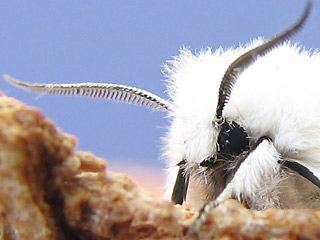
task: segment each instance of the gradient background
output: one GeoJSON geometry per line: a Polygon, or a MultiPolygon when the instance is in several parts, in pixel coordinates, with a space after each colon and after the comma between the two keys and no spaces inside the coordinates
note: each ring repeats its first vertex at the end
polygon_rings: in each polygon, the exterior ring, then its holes
{"type": "MultiPolygon", "coordinates": [[[[163,0],[159,1],[142,0],[118,1],[81,1],[77,0],[63,1],[29,1],[1,0],[0,5],[0,74],[7,73],[20,80],[31,82],[52,83],[103,82],[125,84],[145,89],[165,98],[165,85],[161,71],[161,65],[179,52],[179,48],[186,46],[195,51],[208,46],[213,48],[234,46],[259,36],[270,37],[286,28],[299,18],[305,6],[306,0],[268,0],[184,1],[180,0],[176,1],[163,0]]],[[[1,80],[0,87],[5,94],[14,97],[40,109],[64,131],[76,135],[79,139],[79,150],[92,151],[95,155],[108,159],[110,170],[126,172],[148,189],[159,195],[162,191],[164,184],[163,164],[160,159],[161,151],[161,137],[166,132],[165,128],[168,124],[164,113],[129,105],[101,100],[76,97],[38,96],[13,87],[1,80]]],[[[307,48],[316,48],[320,46],[320,5],[317,0],[311,16],[304,28],[292,41],[299,42],[307,48]]]]}

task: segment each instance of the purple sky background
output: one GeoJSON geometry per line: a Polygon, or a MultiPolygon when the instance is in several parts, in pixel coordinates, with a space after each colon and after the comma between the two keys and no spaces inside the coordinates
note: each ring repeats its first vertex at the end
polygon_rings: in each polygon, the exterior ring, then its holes
{"type": "MultiPolygon", "coordinates": [[[[182,1],[171,1],[167,0],[157,1],[144,0],[118,1],[75,1],[27,1],[5,0],[0,2],[0,74],[9,74],[18,79],[29,82],[54,83],[104,82],[131,85],[150,91],[166,99],[164,78],[161,72],[161,65],[179,53],[179,48],[186,45],[195,52],[207,46],[214,48],[236,46],[240,43],[244,44],[255,37],[262,36],[268,38],[290,26],[301,14],[306,4],[304,0],[274,0],[182,1]]],[[[79,150],[92,151],[95,155],[107,159],[111,169],[135,174],[143,181],[148,182],[153,173],[159,175],[153,179],[161,186],[164,173],[160,170],[165,167],[161,160],[161,137],[165,134],[168,123],[164,112],[153,112],[146,108],[102,100],[77,97],[41,96],[18,89],[1,80],[0,88],[6,95],[14,97],[40,109],[64,131],[79,137],[79,150]],[[143,172],[149,172],[148,176],[144,177],[143,172]]],[[[303,30],[293,38],[293,42],[299,42],[308,49],[320,47],[320,2],[316,2],[311,16],[303,30]]]]}

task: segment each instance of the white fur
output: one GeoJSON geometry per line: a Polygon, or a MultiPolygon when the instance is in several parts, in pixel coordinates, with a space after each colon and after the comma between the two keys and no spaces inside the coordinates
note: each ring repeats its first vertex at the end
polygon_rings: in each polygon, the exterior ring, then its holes
{"type": "MultiPolygon", "coordinates": [[[[307,51],[298,46],[288,43],[272,51],[264,57],[259,59],[240,76],[235,85],[231,97],[224,110],[223,115],[226,120],[235,120],[247,130],[250,138],[257,139],[262,136],[269,136],[273,141],[274,147],[281,155],[283,159],[292,159],[309,168],[320,179],[320,53],[307,51]]],[[[175,165],[185,158],[188,164],[187,170],[191,177],[191,185],[198,185],[197,181],[192,182],[192,175],[205,176],[197,173],[202,171],[198,164],[206,158],[214,154],[216,145],[217,133],[213,125],[218,97],[218,89],[223,76],[227,68],[235,59],[255,46],[260,45],[263,40],[259,39],[243,47],[232,48],[225,50],[221,48],[215,51],[208,48],[195,55],[189,49],[182,49],[181,54],[167,63],[165,70],[170,97],[176,107],[175,111],[168,113],[171,123],[166,139],[166,150],[165,155],[168,160],[169,173],[167,185],[167,196],[171,194],[178,169],[175,165]]],[[[188,192],[188,196],[192,196],[194,202],[200,202],[204,200],[200,189],[205,186],[199,184],[197,193],[188,192]]],[[[250,181],[236,184],[250,184],[250,181]]],[[[244,191],[247,187],[241,187],[244,191]]],[[[255,187],[249,185],[248,188],[255,187]]]]}

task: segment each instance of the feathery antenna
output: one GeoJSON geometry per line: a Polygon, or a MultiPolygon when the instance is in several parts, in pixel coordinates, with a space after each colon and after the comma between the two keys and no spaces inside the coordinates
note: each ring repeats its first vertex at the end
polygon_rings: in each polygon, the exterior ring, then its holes
{"type": "Polygon", "coordinates": [[[156,95],[144,90],[133,87],[122,85],[115,84],[97,83],[90,83],[68,84],[39,84],[22,82],[17,80],[13,78],[8,75],[4,75],[5,80],[16,86],[29,91],[33,92],[49,94],[60,95],[77,95],[95,98],[101,98],[111,100],[119,101],[131,104],[135,104],[148,107],[157,110],[168,111],[172,111],[173,107],[173,104],[163,99],[156,95]]]}
{"type": "Polygon", "coordinates": [[[218,122],[222,122],[222,113],[225,105],[229,100],[234,86],[237,80],[242,73],[260,57],[262,57],[278,46],[283,43],[290,38],[300,30],[303,26],[307,19],[309,15],[313,5],[313,0],[309,0],[307,4],[303,14],[299,20],[295,24],[285,31],[276,36],[272,38],[268,41],[261,45],[247,52],[239,57],[233,62],[231,64],[226,71],[220,85],[219,92],[219,96],[218,103],[216,111],[216,119],[218,122]]]}

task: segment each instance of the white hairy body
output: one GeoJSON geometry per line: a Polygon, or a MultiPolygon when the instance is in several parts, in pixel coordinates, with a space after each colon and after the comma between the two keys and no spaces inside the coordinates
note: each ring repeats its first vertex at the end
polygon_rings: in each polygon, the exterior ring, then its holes
{"type": "MultiPolygon", "coordinates": [[[[229,103],[225,106],[223,117],[228,121],[236,121],[247,131],[249,138],[256,141],[262,136],[266,136],[272,139],[270,146],[258,146],[262,149],[254,153],[255,157],[248,158],[246,171],[241,172],[241,167],[232,180],[233,184],[230,194],[241,200],[240,193],[245,194],[249,201],[252,208],[263,209],[270,207],[295,208],[303,207],[320,208],[319,198],[320,194],[319,188],[301,176],[286,169],[279,169],[278,158],[295,161],[308,168],[316,177],[320,178],[320,53],[307,51],[301,47],[288,43],[275,49],[257,61],[241,74],[235,85],[229,103]],[[263,147],[272,149],[267,151],[263,147]]],[[[257,40],[247,46],[214,51],[206,49],[195,55],[186,49],[182,50],[180,55],[167,63],[165,71],[168,82],[169,96],[176,107],[168,114],[171,122],[166,138],[165,158],[168,165],[167,196],[171,195],[178,169],[177,165],[181,160],[186,159],[186,174],[190,176],[189,189],[187,195],[187,202],[194,207],[202,207],[205,202],[213,200],[210,196],[212,190],[217,184],[212,181],[206,172],[206,168],[198,164],[216,152],[216,144],[218,133],[214,127],[219,85],[228,66],[241,55],[256,46],[262,43],[261,39],[257,40]]]]}

